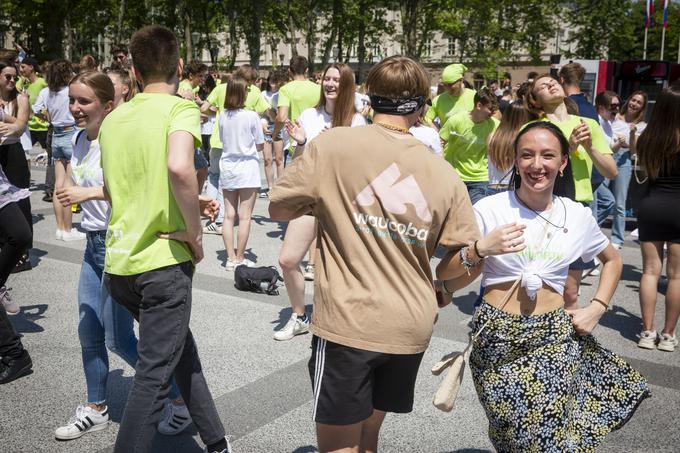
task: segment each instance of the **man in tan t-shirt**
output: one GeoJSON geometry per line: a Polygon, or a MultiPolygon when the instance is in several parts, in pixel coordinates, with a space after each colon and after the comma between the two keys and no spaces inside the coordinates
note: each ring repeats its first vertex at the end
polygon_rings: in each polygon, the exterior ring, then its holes
{"type": "Polygon", "coordinates": [[[462,275],[464,270],[458,250],[478,239],[479,233],[465,186],[450,165],[432,153],[408,132],[420,115],[429,91],[429,83],[422,66],[405,57],[390,57],[375,66],[367,78],[367,86],[375,116],[373,125],[353,128],[335,128],[320,135],[308,144],[302,156],[289,167],[271,192],[269,212],[273,220],[289,220],[310,212],[318,219],[318,254],[312,332],[312,355],[309,365],[314,391],[314,418],[317,424],[318,448],[322,453],[361,446],[366,451],[376,451],[379,430],[386,412],[411,412],[415,382],[420,362],[431,337],[437,309],[430,259],[439,244],[449,249],[443,268],[450,274],[462,275]]]}

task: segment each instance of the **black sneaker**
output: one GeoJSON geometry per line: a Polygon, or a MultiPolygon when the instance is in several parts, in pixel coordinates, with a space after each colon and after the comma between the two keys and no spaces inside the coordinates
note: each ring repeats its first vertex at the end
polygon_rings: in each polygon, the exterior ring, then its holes
{"type": "Polygon", "coordinates": [[[22,354],[18,358],[4,357],[0,360],[0,384],[5,384],[32,373],[32,361],[28,352],[25,349],[22,354]]]}
{"type": "Polygon", "coordinates": [[[11,273],[17,273],[30,270],[32,269],[32,265],[30,261],[30,258],[28,254],[24,254],[20,259],[12,270],[11,273]]]}
{"type": "Polygon", "coordinates": [[[44,196],[42,198],[43,201],[48,202],[52,202],[53,200],[53,193],[51,192],[45,192],[44,196]]]}

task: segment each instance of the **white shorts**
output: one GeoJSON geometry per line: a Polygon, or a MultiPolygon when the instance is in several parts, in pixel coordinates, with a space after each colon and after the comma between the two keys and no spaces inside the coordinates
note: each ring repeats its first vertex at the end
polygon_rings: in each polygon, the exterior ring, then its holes
{"type": "Polygon", "coordinates": [[[220,160],[219,166],[220,168],[220,185],[223,190],[234,190],[246,188],[261,188],[261,183],[260,166],[259,159],[255,158],[248,158],[239,160],[220,160]]]}

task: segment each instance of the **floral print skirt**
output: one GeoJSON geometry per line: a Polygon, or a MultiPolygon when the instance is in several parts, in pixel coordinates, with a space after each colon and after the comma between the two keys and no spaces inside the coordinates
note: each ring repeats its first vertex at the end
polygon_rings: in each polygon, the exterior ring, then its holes
{"type": "Polygon", "coordinates": [[[651,395],[646,379],[615,354],[605,349],[591,336],[580,337],[575,333],[569,316],[562,309],[536,316],[515,315],[504,312],[484,302],[476,312],[473,331],[477,332],[486,321],[491,320],[476,340],[470,358],[470,365],[476,390],[489,420],[489,437],[498,452],[579,452],[594,451],[606,434],[623,426],[632,415],[642,400],[651,395]]]}

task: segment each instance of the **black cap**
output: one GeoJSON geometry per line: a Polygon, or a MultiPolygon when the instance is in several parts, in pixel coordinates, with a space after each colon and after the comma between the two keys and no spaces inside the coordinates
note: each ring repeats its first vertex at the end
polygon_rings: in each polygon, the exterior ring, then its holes
{"type": "Polygon", "coordinates": [[[22,64],[25,64],[30,65],[35,69],[39,67],[39,63],[38,62],[35,58],[31,57],[27,57],[23,59],[22,64]]]}

